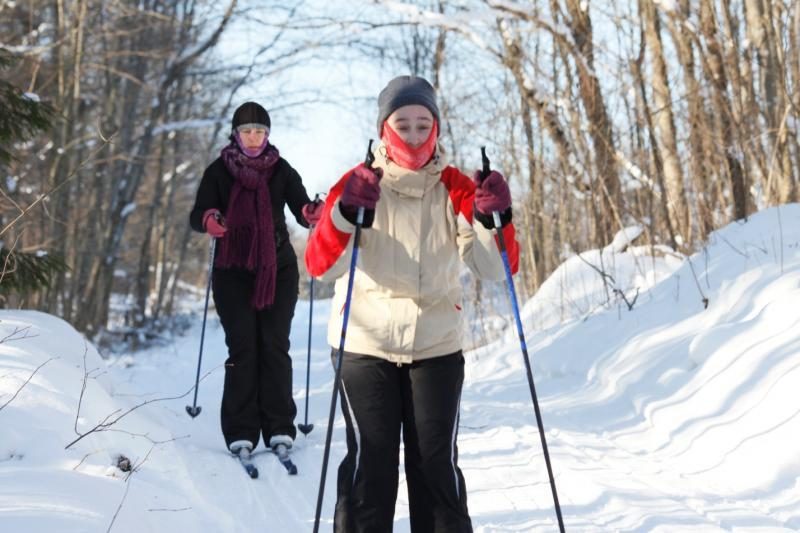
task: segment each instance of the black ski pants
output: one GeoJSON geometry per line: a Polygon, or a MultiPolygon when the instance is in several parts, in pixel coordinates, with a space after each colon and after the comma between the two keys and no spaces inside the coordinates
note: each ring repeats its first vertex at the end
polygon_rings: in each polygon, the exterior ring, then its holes
{"type": "MultiPolygon", "coordinates": [[[[398,484],[400,438],[402,434],[412,533],[464,533],[472,531],[466,500],[466,488],[462,474],[457,465],[457,436],[459,405],[464,373],[464,358],[460,351],[455,353],[399,366],[381,358],[345,352],[343,357],[341,406],[346,423],[347,454],[338,469],[337,492],[334,531],[341,533],[387,533],[392,531],[398,484]]],[[[333,350],[333,359],[336,364],[337,350],[333,350]]]]}
{"type": "Polygon", "coordinates": [[[295,425],[296,407],[292,395],[292,362],[289,352],[290,344],[289,337],[291,324],[298,296],[299,272],[295,261],[278,269],[274,305],[258,312],[250,305],[256,279],[252,273],[237,269],[214,269],[212,285],[215,305],[223,327],[229,355],[225,363],[225,373],[221,412],[222,431],[227,445],[238,440],[249,440],[256,446],[262,433],[266,446],[273,435],[287,435],[294,439],[296,435],[295,425]]]}

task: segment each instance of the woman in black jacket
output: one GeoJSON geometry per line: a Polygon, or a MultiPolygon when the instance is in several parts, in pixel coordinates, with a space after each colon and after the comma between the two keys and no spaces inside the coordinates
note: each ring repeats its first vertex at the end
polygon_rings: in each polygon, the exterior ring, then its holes
{"type": "Polygon", "coordinates": [[[225,376],[221,410],[222,431],[228,448],[235,454],[243,448],[254,450],[262,434],[265,444],[275,449],[279,444],[290,448],[296,435],[294,423],[296,408],[292,395],[292,364],[289,352],[289,332],[297,300],[299,276],[296,255],[290,243],[283,208],[287,204],[299,224],[307,228],[318,220],[322,206],[311,201],[299,175],[268,141],[271,122],[267,111],[257,103],[247,102],[239,107],[233,114],[231,140],[218,157],[204,172],[190,216],[190,224],[194,230],[207,233],[217,240],[212,279],[213,297],[225,334],[229,355],[225,363],[225,376]]]}

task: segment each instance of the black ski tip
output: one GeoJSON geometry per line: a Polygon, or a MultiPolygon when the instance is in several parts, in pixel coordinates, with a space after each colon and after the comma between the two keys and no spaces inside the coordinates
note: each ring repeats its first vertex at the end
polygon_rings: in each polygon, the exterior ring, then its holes
{"type": "Polygon", "coordinates": [[[259,476],[259,472],[258,470],[255,466],[249,465],[245,467],[245,469],[251,479],[257,479],[259,476]]]}
{"type": "Polygon", "coordinates": [[[298,424],[298,428],[304,435],[308,435],[313,429],[314,425],[312,424],[298,424]]]}
{"type": "Polygon", "coordinates": [[[276,455],[280,462],[286,469],[289,475],[296,475],[298,471],[297,472],[297,468],[292,461],[289,456],[288,448],[283,444],[279,444],[272,450],[276,455]]]}
{"type": "Polygon", "coordinates": [[[201,406],[192,407],[192,406],[187,405],[186,408],[187,413],[193,418],[197,417],[200,414],[201,410],[201,406]]]}
{"type": "Polygon", "coordinates": [[[285,461],[287,462],[282,462],[282,463],[285,467],[286,468],[289,475],[297,475],[298,471],[296,465],[290,460],[285,461]]]}

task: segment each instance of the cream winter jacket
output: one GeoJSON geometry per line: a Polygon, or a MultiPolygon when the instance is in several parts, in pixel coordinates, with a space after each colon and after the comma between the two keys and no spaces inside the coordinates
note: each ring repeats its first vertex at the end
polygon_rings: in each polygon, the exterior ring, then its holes
{"type": "MultiPolygon", "coordinates": [[[[362,228],[344,349],[349,352],[378,356],[397,363],[405,363],[452,353],[461,349],[462,315],[462,289],[459,281],[460,261],[466,264],[474,275],[482,279],[501,280],[504,276],[504,268],[494,232],[473,221],[474,182],[453,167],[446,166],[441,146],[432,161],[417,171],[402,168],[388,159],[383,143],[374,150],[375,166],[383,169],[380,196],[371,228],[362,228]]],[[[355,227],[342,216],[337,203],[345,182],[351,170],[329,191],[323,216],[311,235],[305,256],[307,269],[311,275],[326,281],[336,280],[331,317],[328,327],[328,341],[334,348],[339,346],[355,227]]],[[[516,271],[519,253],[513,223],[503,227],[512,272],[516,271]]]]}

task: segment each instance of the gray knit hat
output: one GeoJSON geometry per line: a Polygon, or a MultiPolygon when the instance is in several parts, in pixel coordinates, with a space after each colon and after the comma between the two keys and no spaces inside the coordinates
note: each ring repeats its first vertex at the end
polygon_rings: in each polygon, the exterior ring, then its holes
{"type": "Polygon", "coordinates": [[[433,115],[438,124],[439,120],[439,111],[436,101],[435,91],[431,84],[423,78],[414,76],[400,76],[391,80],[379,94],[378,103],[379,110],[377,123],[378,135],[381,135],[383,123],[394,111],[403,106],[416,104],[425,106],[433,115]]]}

